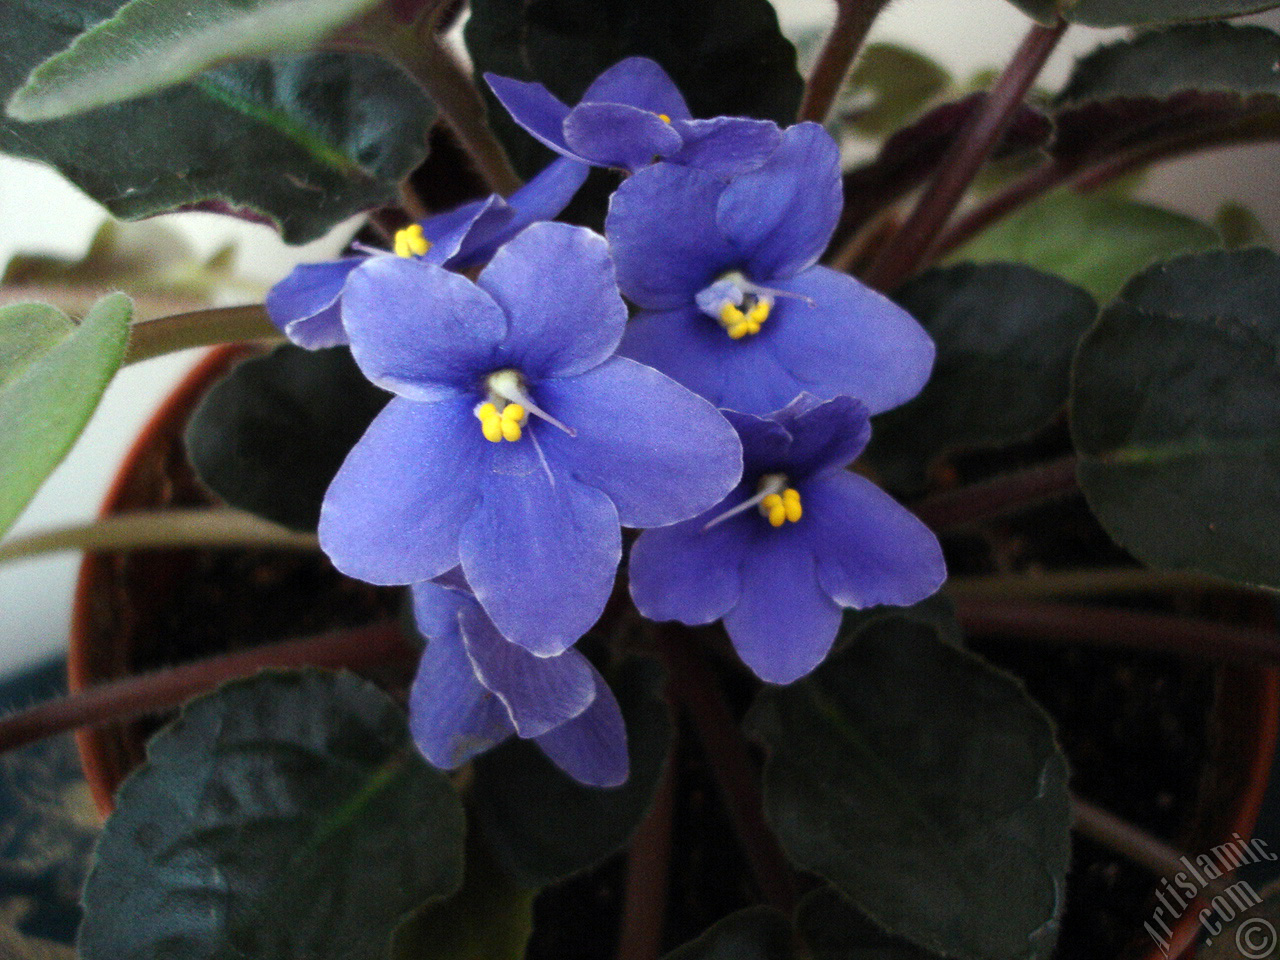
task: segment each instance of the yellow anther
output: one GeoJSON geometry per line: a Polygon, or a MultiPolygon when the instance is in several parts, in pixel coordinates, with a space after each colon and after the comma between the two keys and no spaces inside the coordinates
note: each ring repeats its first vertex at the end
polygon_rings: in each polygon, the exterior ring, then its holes
{"type": "Polygon", "coordinates": [[[725,302],[720,311],[720,319],[722,324],[729,328],[735,325],[741,324],[745,318],[744,313],[736,306],[729,302],[725,302]]]}
{"type": "Polygon", "coordinates": [[[527,415],[523,405],[508,402],[499,413],[495,403],[488,401],[479,405],[475,410],[476,417],[480,420],[483,434],[489,442],[518,441],[522,436],[522,428],[527,415]]]}
{"type": "Polygon", "coordinates": [[[517,403],[507,403],[504,407],[501,415],[504,421],[521,423],[525,420],[526,413],[523,407],[517,403]]]}
{"type": "Polygon", "coordinates": [[[671,118],[667,115],[659,112],[658,117],[665,123],[671,123],[671,118]]]}
{"type": "Polygon", "coordinates": [[[799,492],[794,489],[788,488],[782,493],[782,504],[785,514],[785,519],[789,522],[797,522],[801,519],[802,513],[802,507],[799,492]]]}
{"type": "Polygon", "coordinates": [[[475,411],[476,416],[482,420],[499,417],[498,411],[494,402],[483,402],[475,411]]]}
{"type": "Polygon", "coordinates": [[[481,420],[482,433],[488,441],[496,443],[501,441],[503,437],[502,421],[498,418],[494,417],[481,420]]]}
{"type": "Polygon", "coordinates": [[[759,325],[767,319],[769,315],[771,307],[771,301],[764,299],[760,299],[746,312],[746,317],[754,323],[757,329],[752,332],[758,332],[759,325]]]}
{"type": "Polygon", "coordinates": [[[517,421],[504,418],[501,421],[501,425],[500,429],[502,438],[508,441],[518,441],[522,435],[522,429],[521,424],[517,421]]]}
{"type": "Polygon", "coordinates": [[[396,255],[401,257],[420,256],[426,254],[433,245],[424,237],[422,227],[415,223],[396,232],[394,239],[394,251],[396,255]]]}

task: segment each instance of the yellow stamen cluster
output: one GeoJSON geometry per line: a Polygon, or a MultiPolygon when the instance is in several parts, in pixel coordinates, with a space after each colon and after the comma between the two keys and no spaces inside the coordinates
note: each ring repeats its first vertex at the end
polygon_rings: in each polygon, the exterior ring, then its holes
{"type": "Polygon", "coordinates": [[[526,418],[526,410],[518,403],[507,403],[500,412],[494,402],[485,402],[475,409],[475,415],[480,421],[483,433],[486,439],[492,442],[517,441],[522,437],[522,425],[526,418]]]}
{"type": "Polygon", "coordinates": [[[726,302],[721,309],[720,321],[730,337],[736,340],[759,332],[762,324],[769,316],[771,305],[770,300],[760,299],[745,312],[731,303],[726,302]]]}
{"type": "Polygon", "coordinates": [[[667,115],[659,112],[658,117],[665,123],[671,124],[671,118],[667,115]]]}
{"type": "Polygon", "coordinates": [[[802,515],[802,510],[799,492],[792,488],[787,488],[780,494],[770,494],[763,499],[760,504],[760,513],[767,518],[771,526],[776,528],[783,526],[787,522],[796,522],[800,520],[802,515]]]}
{"type": "Polygon", "coordinates": [[[397,231],[394,237],[394,251],[397,256],[406,258],[415,255],[420,256],[426,254],[430,249],[432,245],[424,236],[422,227],[416,223],[397,231]]]}

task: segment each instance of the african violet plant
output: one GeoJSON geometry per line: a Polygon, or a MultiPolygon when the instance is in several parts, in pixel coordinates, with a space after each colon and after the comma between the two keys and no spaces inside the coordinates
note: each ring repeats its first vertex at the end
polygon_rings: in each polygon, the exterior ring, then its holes
{"type": "MultiPolygon", "coordinates": [[[[353,579],[401,589],[404,620],[325,637],[313,662],[371,670],[380,687],[352,674],[298,666],[313,648],[290,644],[290,668],[237,677],[242,661],[212,656],[183,710],[149,742],[148,761],[122,785],[84,887],[82,957],[523,957],[533,934],[534,898],[629,846],[618,936],[581,955],[641,960],[697,936],[671,956],[1023,960],[1055,951],[1068,886],[1069,830],[1156,842],[1068,794],[1068,766],[1049,718],[1020,683],[967,647],[964,630],[1040,633],[1084,643],[1117,639],[1106,607],[997,598],[1135,588],[1159,592],[1185,571],[1254,586],[1280,586],[1280,260],[1236,209],[1216,229],[1133,200],[1127,191],[1149,164],[1204,147],[1270,139],[1280,130],[1280,35],[1217,21],[1274,5],[1263,0],[1014,0],[1029,16],[1027,37],[986,91],[961,93],[919,56],[862,42],[886,0],[845,0],[804,81],[767,0],[472,0],[462,36],[470,64],[443,37],[463,5],[441,0],[14,0],[0,8],[5,116],[0,148],[53,164],[117,216],[209,208],[271,223],[292,243],[312,238],[356,212],[366,227],[340,260],[304,264],[279,280],[263,305],[133,320],[131,301],[118,293],[76,318],[37,302],[4,307],[0,320],[0,530],[9,525],[71,444],[119,365],[185,346],[285,338],[292,341],[243,362],[203,402],[186,439],[201,481],[231,506],[258,516],[215,534],[228,546],[313,533],[328,562],[353,579]],[[716,881],[728,890],[720,910],[664,928],[673,809],[690,772],[677,758],[699,750],[736,829],[738,850],[701,857],[750,877],[716,881]],[[1039,574],[984,554],[956,532],[978,529],[989,554],[1002,516],[1080,490],[1099,524],[1147,570],[1126,559],[1119,566],[1039,574]],[[1137,28],[1082,60],[1062,91],[1033,92],[1044,62],[1072,23],[1137,28]],[[882,135],[868,162],[843,164],[841,146],[858,133],[882,135]]],[[[134,681],[0,721],[0,743],[10,746],[91,721],[176,707],[191,689],[134,681]]],[[[1122,643],[1172,649],[1197,623],[1129,612],[1122,643]]],[[[1203,656],[1270,657],[1256,636],[1218,625],[1203,656]]],[[[183,545],[190,518],[147,517],[149,545],[183,545]]],[[[129,549],[131,522],[113,525],[110,546],[129,549]]]]}

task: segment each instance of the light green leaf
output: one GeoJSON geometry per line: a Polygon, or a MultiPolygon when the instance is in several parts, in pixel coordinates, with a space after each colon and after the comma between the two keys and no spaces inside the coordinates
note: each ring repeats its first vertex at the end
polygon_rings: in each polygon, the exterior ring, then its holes
{"type": "Polygon", "coordinates": [[[130,0],[113,16],[78,36],[73,43],[38,66],[8,101],[7,112],[12,118],[26,122],[56,119],[148,94],[188,80],[211,67],[233,60],[303,52],[314,48],[334,30],[376,6],[380,0],[130,0]]]}
{"type": "Polygon", "coordinates": [[[41,304],[18,304],[0,309],[0,535],[7,531],[53,469],[62,461],[96,408],[103,391],[123,360],[132,310],[131,300],[120,293],[101,299],[79,325],[54,308],[41,304]]]}
{"type": "Polygon", "coordinates": [[[1187,216],[1113,195],[1081,195],[1063,190],[1027,206],[977,236],[950,256],[948,262],[1009,262],[1022,263],[1059,276],[1088,291],[1102,303],[1111,299],[1131,276],[1155,262],[1180,254],[1220,247],[1219,235],[1210,227],[1187,216]]]}
{"type": "Polygon", "coordinates": [[[870,135],[888,134],[902,126],[951,84],[951,75],[935,62],[914,50],[894,44],[875,43],[868,45],[860,54],[842,92],[838,108],[851,114],[848,125],[851,130],[870,135]],[[860,102],[861,97],[869,99],[869,103],[860,102]]]}

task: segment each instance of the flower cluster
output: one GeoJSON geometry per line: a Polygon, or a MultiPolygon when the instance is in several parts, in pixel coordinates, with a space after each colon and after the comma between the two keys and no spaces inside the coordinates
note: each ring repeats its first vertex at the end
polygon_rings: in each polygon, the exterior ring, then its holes
{"type": "Polygon", "coordinates": [[[320,542],[339,570],[376,584],[411,584],[417,621],[429,642],[411,696],[411,731],[425,757],[441,767],[455,767],[512,734],[534,740],[555,763],[580,782],[606,787],[626,780],[628,760],[622,717],[602,675],[573,646],[604,611],[622,556],[621,526],[643,529],[628,565],[637,610],[651,619],[701,624],[721,619],[744,661],[765,681],[785,684],[811,671],[831,648],[843,607],[914,603],[935,591],[946,575],[936,539],[922,524],[867,480],[844,469],[868,442],[869,417],[917,394],[932,368],[933,344],[914,318],[852,278],[817,264],[842,207],[836,146],[820,127],[734,118],[694,119],[671,80],[653,61],[633,57],[608,70],[571,109],[537,84],[489,76],[490,87],[523,127],[562,156],[508,201],[493,196],[416,224],[396,237],[395,250],[302,267],[274,289],[268,303],[273,319],[295,341],[309,348],[346,343],[368,379],[395,395],[348,456],[324,497],[320,542]],[[553,221],[582,182],[589,163],[624,172],[601,235],[553,221]],[[629,323],[623,294],[641,310],[629,323]],[[460,272],[485,264],[474,280],[460,272]]]}

